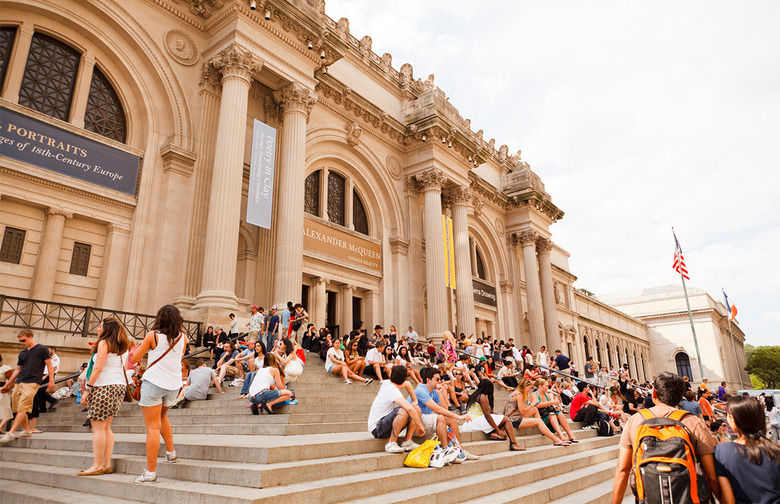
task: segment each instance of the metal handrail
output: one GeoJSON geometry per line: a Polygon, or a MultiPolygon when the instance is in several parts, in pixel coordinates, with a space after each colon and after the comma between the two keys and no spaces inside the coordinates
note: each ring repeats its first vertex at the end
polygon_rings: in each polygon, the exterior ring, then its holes
{"type": "MultiPolygon", "coordinates": [[[[98,328],[102,320],[109,316],[114,316],[123,324],[131,337],[139,339],[152,328],[155,319],[154,315],[144,314],[86,306],[9,296],[0,294],[0,327],[8,327],[32,329],[63,333],[79,334],[83,337],[96,337],[98,328]]],[[[185,320],[183,329],[190,342],[199,342],[201,322],[185,320]]]]}

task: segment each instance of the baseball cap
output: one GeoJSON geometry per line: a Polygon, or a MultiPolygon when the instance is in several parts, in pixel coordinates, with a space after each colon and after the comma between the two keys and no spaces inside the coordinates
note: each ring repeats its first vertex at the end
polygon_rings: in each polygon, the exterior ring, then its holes
{"type": "Polygon", "coordinates": [[[381,325],[375,325],[374,330],[380,329],[384,329],[383,328],[381,325]]]}
{"type": "Polygon", "coordinates": [[[260,308],[256,305],[252,305],[254,306],[251,306],[251,308],[256,310],[260,308]]]}
{"type": "Polygon", "coordinates": [[[272,312],[274,310],[278,310],[277,305],[276,307],[275,305],[271,307],[272,312]]]}

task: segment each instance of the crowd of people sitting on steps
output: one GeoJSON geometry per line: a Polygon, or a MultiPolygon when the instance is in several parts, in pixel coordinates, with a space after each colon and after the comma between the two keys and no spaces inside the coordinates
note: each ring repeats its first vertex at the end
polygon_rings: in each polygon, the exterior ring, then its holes
{"type": "MultiPolygon", "coordinates": [[[[178,462],[167,412],[190,401],[207,400],[210,386],[222,394],[226,385],[242,387],[239,399],[247,400],[251,414],[275,414],[274,407],[281,404],[296,405],[295,382],[302,375],[307,357],[319,356],[326,371],[347,385],[356,381],[367,385],[377,380],[380,387],[369,412],[368,430],[375,438],[386,439],[385,452],[406,453],[418,447],[412,438],[436,436],[448,448],[448,464],[480,458],[461,448],[461,432],[483,432],[492,440],[508,442],[510,452],[526,450],[515,430],[533,429],[550,440],[552,446],[566,447],[580,442],[570,426],[570,420],[606,436],[636,428],[636,413],[666,405],[688,412],[688,419],[705,425],[707,445],[729,444],[734,436],[754,440],[756,431],[747,432],[726,415],[734,398],[726,394],[725,383],[711,391],[706,377],[695,392],[687,377],[680,379],[680,399],[655,389],[660,381],[640,383],[630,376],[627,364],[616,370],[588,358],[581,377],[568,356],[556,349],[551,356],[543,346],[535,353],[525,345],[518,350],[511,338],[506,342],[444,333],[441,344],[425,343],[411,325],[404,335],[376,324],[369,334],[361,321],[344,338],[309,323],[309,315],[301,304],[289,303],[281,313],[275,305],[267,314],[255,305],[245,331],[239,332],[234,313],[227,332],[209,327],[201,340],[205,350],[191,357],[179,310],[170,304],[160,308],[153,326],[140,343],[131,339],[118,319],[110,316],[101,322],[91,359],[82,366],[81,374],[52,396],[58,361],[55,350],[33,342],[33,331],[21,330],[18,341],[24,346],[15,369],[7,365],[0,367],[0,429],[4,429],[14,413],[13,423],[0,439],[2,443],[34,435],[37,412],[61,398],[74,396],[85,406],[93,435],[94,464],[77,474],[87,476],[111,473],[112,423],[127,391],[131,390],[142,409],[147,432],[147,467],[135,482],[155,482],[160,436],[166,447],[165,462],[178,462]],[[505,404],[495,404],[495,387],[508,391],[505,404]],[[140,362],[148,352],[146,367],[140,362]]],[[[777,411],[771,396],[761,402],[777,441],[777,411]]],[[[746,492],[741,486],[731,493],[746,492]]]]}

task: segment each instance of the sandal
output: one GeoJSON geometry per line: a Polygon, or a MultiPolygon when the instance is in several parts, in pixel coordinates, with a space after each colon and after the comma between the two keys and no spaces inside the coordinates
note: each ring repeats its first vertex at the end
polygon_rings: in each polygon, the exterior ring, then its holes
{"type": "Polygon", "coordinates": [[[510,451],[526,451],[526,448],[524,447],[519,446],[518,448],[514,448],[517,443],[511,443],[510,441],[509,450],[510,451]]]}
{"type": "Polygon", "coordinates": [[[504,441],[507,439],[504,437],[502,437],[495,432],[489,435],[490,439],[496,441],[504,441]]]}
{"type": "Polygon", "coordinates": [[[570,442],[564,440],[559,443],[554,443],[553,446],[562,447],[570,446],[570,442]]]}
{"type": "Polygon", "coordinates": [[[567,440],[572,444],[576,444],[580,442],[579,440],[575,439],[571,439],[567,440]]]}

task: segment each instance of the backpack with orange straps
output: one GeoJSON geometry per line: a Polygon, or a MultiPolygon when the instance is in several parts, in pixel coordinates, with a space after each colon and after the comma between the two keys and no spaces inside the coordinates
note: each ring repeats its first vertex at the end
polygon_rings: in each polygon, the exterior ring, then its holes
{"type": "Polygon", "coordinates": [[[633,453],[633,465],[630,479],[632,492],[640,504],[707,504],[711,502],[710,491],[693,449],[690,432],[680,420],[690,412],[682,410],[676,410],[667,417],[656,417],[648,408],[640,410],[644,419],[636,431],[633,453]]]}

